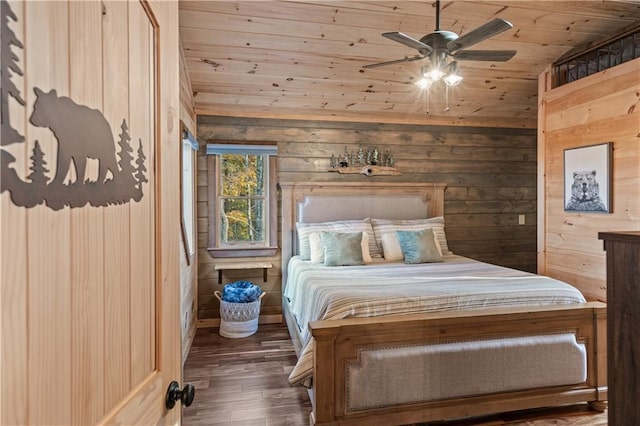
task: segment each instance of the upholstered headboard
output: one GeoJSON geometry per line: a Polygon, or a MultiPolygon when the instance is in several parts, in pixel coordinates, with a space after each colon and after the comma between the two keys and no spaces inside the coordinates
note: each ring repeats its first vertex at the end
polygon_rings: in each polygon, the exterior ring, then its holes
{"type": "Polygon", "coordinates": [[[296,222],[305,222],[312,223],[351,219],[377,218],[386,219],[415,219],[442,216],[444,212],[444,191],[447,184],[433,183],[350,182],[300,183],[280,182],[282,205],[282,264],[283,288],[286,283],[288,262],[297,251],[297,238],[295,226],[296,222]]]}

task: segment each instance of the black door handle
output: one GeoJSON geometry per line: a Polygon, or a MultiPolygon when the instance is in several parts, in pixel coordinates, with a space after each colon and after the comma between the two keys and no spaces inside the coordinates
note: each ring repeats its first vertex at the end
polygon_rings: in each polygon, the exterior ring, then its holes
{"type": "Polygon", "coordinates": [[[195,396],[195,387],[191,384],[186,384],[181,391],[180,386],[177,381],[172,381],[169,386],[166,394],[165,405],[166,409],[173,409],[177,401],[181,401],[183,406],[188,407],[192,404],[195,396]]]}

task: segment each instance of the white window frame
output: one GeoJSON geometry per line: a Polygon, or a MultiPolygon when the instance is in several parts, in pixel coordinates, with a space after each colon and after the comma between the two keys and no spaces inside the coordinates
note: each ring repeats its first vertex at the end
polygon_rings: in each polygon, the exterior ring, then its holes
{"type": "Polygon", "coordinates": [[[181,151],[181,196],[182,200],[181,209],[181,214],[182,220],[181,225],[183,241],[188,265],[191,258],[195,253],[195,242],[196,238],[195,231],[195,178],[194,174],[195,154],[199,150],[199,145],[196,139],[183,125],[181,151]]]}
{"type": "Polygon", "coordinates": [[[272,256],[277,255],[277,208],[276,181],[277,147],[274,143],[254,144],[245,144],[213,143],[207,145],[207,154],[209,222],[208,251],[212,257],[249,257],[272,256]],[[265,194],[265,242],[241,242],[230,244],[221,242],[220,233],[220,215],[221,203],[224,198],[221,193],[220,173],[221,169],[221,154],[242,154],[265,155],[267,164],[265,194]]]}

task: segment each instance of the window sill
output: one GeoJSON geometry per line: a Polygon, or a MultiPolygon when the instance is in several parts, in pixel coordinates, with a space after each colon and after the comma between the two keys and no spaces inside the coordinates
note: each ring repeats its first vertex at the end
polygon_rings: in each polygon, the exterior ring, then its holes
{"type": "Polygon", "coordinates": [[[207,248],[208,251],[211,257],[216,258],[226,258],[249,257],[271,257],[277,255],[278,247],[264,247],[254,248],[245,247],[236,249],[222,248],[207,248]]]}

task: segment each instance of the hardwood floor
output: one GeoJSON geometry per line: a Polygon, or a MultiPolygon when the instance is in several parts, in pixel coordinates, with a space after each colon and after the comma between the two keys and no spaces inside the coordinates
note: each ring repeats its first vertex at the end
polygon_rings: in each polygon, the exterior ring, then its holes
{"type": "Polygon", "coordinates": [[[208,328],[198,329],[184,369],[184,383],[192,383],[197,390],[192,406],[183,410],[183,425],[266,426],[307,425],[311,406],[306,389],[288,386],[287,377],[297,359],[285,325],[260,325],[257,333],[249,337],[237,339],[228,339],[220,336],[217,328],[208,328]]]}
{"type": "MultiPolygon", "coordinates": [[[[197,390],[193,406],[183,409],[183,425],[247,426],[308,426],[308,417],[311,407],[306,390],[301,387],[289,387],[287,377],[295,362],[296,357],[285,326],[279,324],[261,325],[256,335],[239,339],[227,339],[220,336],[217,328],[204,328],[198,330],[184,369],[184,383],[192,383],[197,390]]],[[[501,425],[538,426],[549,425],[598,426],[607,425],[607,414],[590,411],[585,404],[565,407],[523,411],[453,422],[438,422],[423,426],[468,426],[473,425],[494,426],[501,425]]]]}

